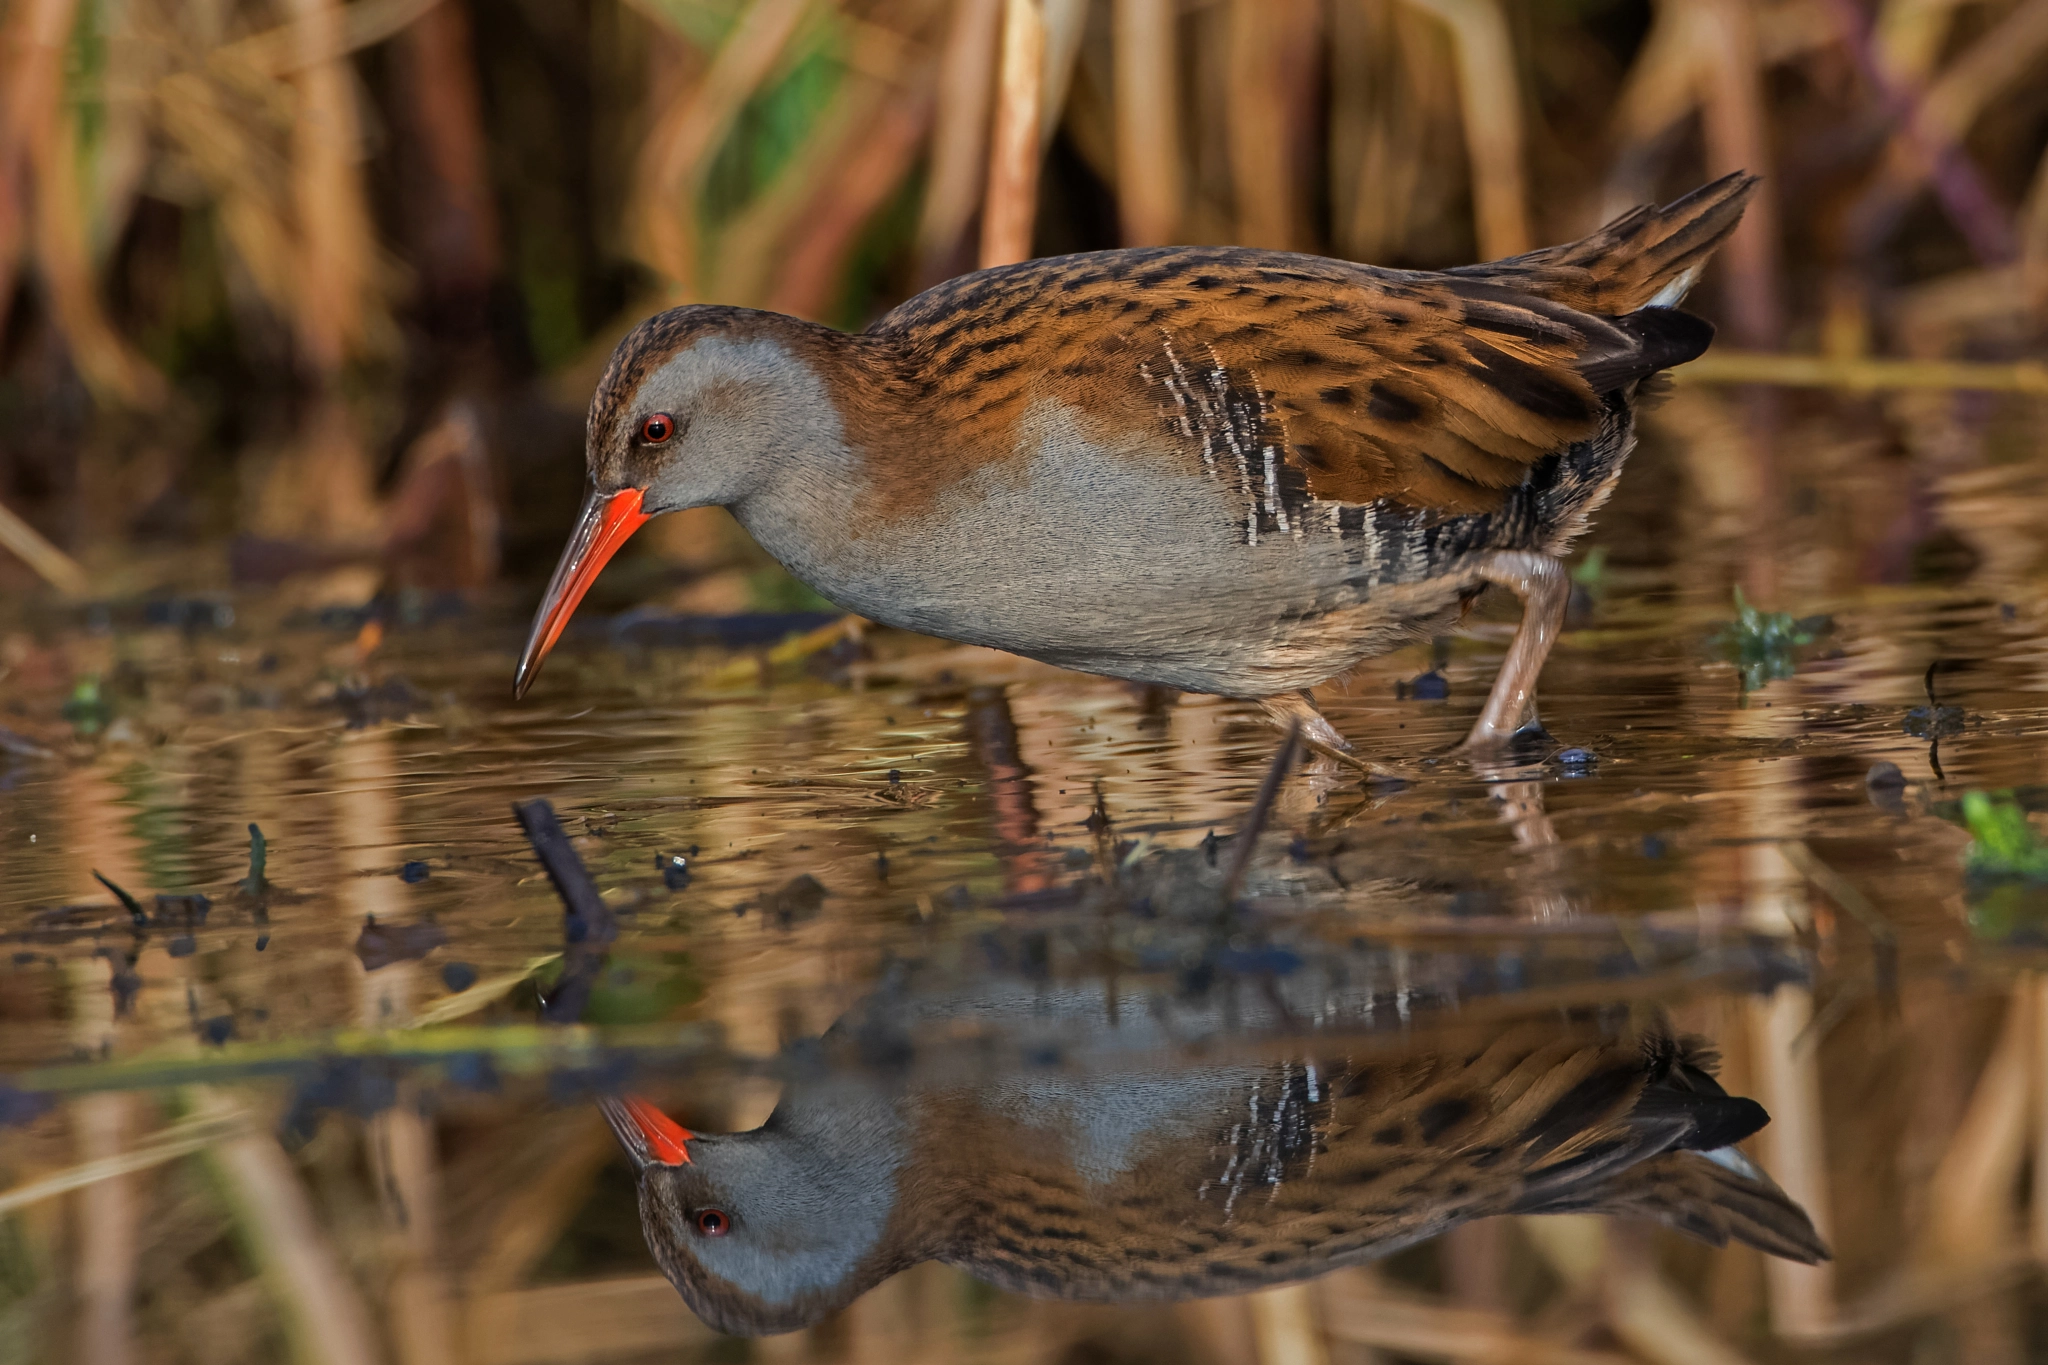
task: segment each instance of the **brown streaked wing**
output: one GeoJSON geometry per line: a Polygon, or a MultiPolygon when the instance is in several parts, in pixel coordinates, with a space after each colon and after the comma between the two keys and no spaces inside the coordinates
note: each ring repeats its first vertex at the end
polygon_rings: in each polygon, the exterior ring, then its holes
{"type": "Polygon", "coordinates": [[[917,364],[948,420],[971,423],[1011,420],[1034,392],[1064,398],[1108,426],[1151,423],[1223,476],[1269,486],[1280,474],[1322,502],[1362,503],[1384,499],[1443,513],[1487,512],[1542,457],[1595,434],[1603,405],[1583,370],[1610,370],[1641,347],[1637,339],[1601,318],[1483,280],[1382,270],[1316,257],[1228,248],[1167,248],[1052,258],[970,276],[916,298],[876,325],[917,364]]]}

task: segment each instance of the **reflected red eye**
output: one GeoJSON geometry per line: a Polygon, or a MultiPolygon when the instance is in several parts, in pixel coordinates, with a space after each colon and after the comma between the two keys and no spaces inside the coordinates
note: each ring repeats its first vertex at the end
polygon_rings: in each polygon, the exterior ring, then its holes
{"type": "Polygon", "coordinates": [[[697,1212],[694,1220],[697,1228],[704,1236],[715,1237],[725,1236],[730,1230],[731,1226],[729,1216],[724,1212],[714,1208],[707,1208],[697,1212]]]}
{"type": "Polygon", "coordinates": [[[656,413],[646,418],[643,423],[641,434],[643,441],[650,444],[657,444],[665,442],[673,435],[675,428],[674,420],[666,413],[656,413]]]}

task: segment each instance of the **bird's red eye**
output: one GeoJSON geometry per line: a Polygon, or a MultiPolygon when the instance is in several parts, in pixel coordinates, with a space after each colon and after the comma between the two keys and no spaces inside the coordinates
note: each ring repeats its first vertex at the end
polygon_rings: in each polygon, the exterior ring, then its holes
{"type": "Polygon", "coordinates": [[[725,1212],[714,1208],[707,1208],[697,1212],[694,1219],[696,1227],[703,1235],[711,1237],[722,1237],[730,1231],[731,1225],[729,1217],[725,1212]]]}
{"type": "Polygon", "coordinates": [[[666,413],[657,413],[645,418],[641,431],[642,439],[649,444],[657,444],[665,442],[673,435],[675,428],[674,420],[666,413]]]}

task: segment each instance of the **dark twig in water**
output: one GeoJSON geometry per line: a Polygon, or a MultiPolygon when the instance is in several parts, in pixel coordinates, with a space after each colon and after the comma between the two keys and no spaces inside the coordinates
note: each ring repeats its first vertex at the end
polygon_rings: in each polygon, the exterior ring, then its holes
{"type": "Polygon", "coordinates": [[[607,956],[605,947],[617,937],[616,921],[567,837],[548,801],[538,799],[514,804],[513,811],[564,906],[564,967],[552,997],[543,1002],[543,1016],[550,1022],[576,1022],[581,1016],[607,956]]]}
{"type": "Polygon", "coordinates": [[[95,869],[92,873],[93,877],[112,893],[128,912],[135,927],[139,929],[147,926],[150,918],[132,895],[95,869]]]}
{"type": "Polygon", "coordinates": [[[1936,780],[1945,782],[1945,774],[1939,761],[1939,743],[1942,738],[1962,733],[1965,719],[1963,709],[1958,706],[1943,706],[1938,702],[1934,684],[1936,673],[1942,661],[1938,659],[1929,664],[1923,679],[1923,687],[1927,700],[1927,706],[1911,708],[1902,727],[1906,734],[1929,739],[1930,745],[1928,759],[1936,780]]]}
{"type": "Polygon", "coordinates": [[[1283,780],[1293,768],[1301,747],[1301,722],[1297,719],[1291,723],[1281,746],[1269,768],[1245,821],[1232,845],[1223,881],[1222,895],[1225,906],[1235,904],[1258,838],[1270,815],[1273,804],[1283,780]]]}

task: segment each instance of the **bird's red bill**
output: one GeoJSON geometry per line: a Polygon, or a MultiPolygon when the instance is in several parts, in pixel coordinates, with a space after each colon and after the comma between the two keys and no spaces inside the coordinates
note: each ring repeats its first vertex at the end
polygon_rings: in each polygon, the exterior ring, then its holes
{"type": "Polygon", "coordinates": [[[617,1135],[630,1152],[645,1162],[672,1166],[688,1164],[690,1160],[685,1144],[695,1136],[649,1101],[639,1096],[629,1095],[600,1101],[600,1106],[617,1135]]]}
{"type": "Polygon", "coordinates": [[[577,523],[536,614],[515,678],[515,698],[524,696],[540,666],[600,570],[633,533],[650,518],[642,509],[643,489],[629,488],[607,495],[593,490],[585,501],[577,523]]]}

